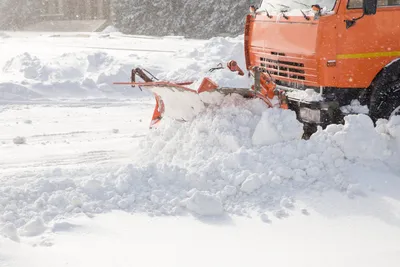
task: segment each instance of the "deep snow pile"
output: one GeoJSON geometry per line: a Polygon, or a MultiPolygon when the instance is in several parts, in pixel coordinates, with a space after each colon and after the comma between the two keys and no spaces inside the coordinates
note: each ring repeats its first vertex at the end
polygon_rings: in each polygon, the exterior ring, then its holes
{"type": "Polygon", "coordinates": [[[367,168],[379,167],[391,172],[398,172],[400,126],[400,117],[395,117],[390,121],[380,121],[376,130],[368,117],[364,115],[347,116],[345,125],[331,125],[324,131],[320,129],[309,141],[301,140],[302,129],[293,112],[276,109],[266,109],[260,100],[244,100],[238,96],[233,95],[224,99],[220,107],[207,108],[192,123],[182,123],[167,120],[144,140],[133,164],[117,169],[56,169],[36,176],[20,185],[13,183],[4,183],[0,190],[1,233],[17,241],[22,236],[32,236],[44,233],[59,219],[76,214],[102,213],[116,209],[134,212],[143,212],[153,215],[182,215],[189,212],[200,216],[228,214],[249,215],[255,212],[262,218],[272,218],[269,213],[279,218],[288,216],[292,209],[296,209],[296,198],[304,194],[336,190],[349,197],[368,195],[373,186],[359,177],[350,176],[347,172],[362,164],[367,168]]]}
{"type": "Polygon", "coordinates": [[[370,118],[364,115],[354,115],[346,117],[346,125],[331,125],[324,131],[320,129],[309,141],[301,140],[302,129],[292,111],[273,109],[265,110],[262,102],[256,100],[245,102],[239,96],[224,99],[221,108],[210,109],[191,123],[185,124],[172,123],[168,126],[164,126],[153,134],[143,146],[143,162],[154,162],[158,167],[174,166],[185,172],[185,180],[189,180],[196,189],[190,194],[199,190],[206,196],[212,195],[223,203],[226,211],[237,213],[246,213],[243,208],[248,207],[256,209],[261,212],[265,209],[280,209],[291,205],[292,197],[304,190],[313,190],[322,191],[334,189],[342,191],[350,196],[357,194],[366,194],[369,189],[363,182],[349,177],[346,172],[356,164],[375,165],[379,163],[387,164],[389,169],[398,169],[398,162],[400,155],[396,142],[398,143],[399,127],[398,116],[389,122],[381,120],[376,130],[370,118]]]}

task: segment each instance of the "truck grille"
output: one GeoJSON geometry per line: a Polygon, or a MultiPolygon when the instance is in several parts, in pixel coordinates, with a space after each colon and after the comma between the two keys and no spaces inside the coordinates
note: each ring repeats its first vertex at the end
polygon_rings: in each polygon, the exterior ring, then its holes
{"type": "Polygon", "coordinates": [[[260,60],[260,65],[264,70],[268,70],[271,75],[273,75],[299,80],[306,80],[305,75],[304,77],[305,72],[304,67],[304,63],[293,62],[281,60],[268,59],[268,58],[261,57],[260,60]]]}
{"type": "Polygon", "coordinates": [[[270,74],[277,84],[292,87],[299,89],[314,87],[318,87],[317,62],[314,55],[305,55],[288,53],[271,50],[264,48],[252,47],[250,53],[256,54],[255,61],[250,63],[254,66],[258,66],[270,74]]]}

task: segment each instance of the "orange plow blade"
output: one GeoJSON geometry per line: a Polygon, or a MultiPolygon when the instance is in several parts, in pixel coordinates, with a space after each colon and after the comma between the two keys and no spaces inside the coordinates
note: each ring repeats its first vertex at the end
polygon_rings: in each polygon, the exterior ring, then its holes
{"type": "Polygon", "coordinates": [[[160,81],[150,72],[145,69],[139,68],[132,69],[131,78],[131,82],[118,82],[113,84],[122,85],[129,85],[133,87],[137,86],[153,93],[156,100],[156,106],[153,113],[150,128],[154,127],[161,121],[163,117],[169,117],[176,120],[183,121],[190,121],[208,106],[221,104],[224,96],[231,94],[238,94],[246,98],[259,98],[265,103],[267,107],[278,107],[288,109],[286,94],[282,91],[276,89],[276,85],[271,76],[264,73],[257,67],[252,70],[246,79],[245,74],[236,61],[232,60],[228,62],[225,68],[222,63],[209,70],[209,76],[194,82],[185,82],[177,83],[166,81],[160,81]],[[213,81],[214,78],[227,85],[232,87],[222,87],[213,81]],[[141,78],[144,82],[136,82],[137,77],[141,78]],[[236,88],[237,85],[248,88],[236,88]],[[253,75],[254,81],[248,80],[253,75]],[[274,105],[270,102],[274,100],[274,105]],[[223,72],[216,72],[218,70],[223,72]]]}
{"type": "Polygon", "coordinates": [[[137,86],[153,93],[156,100],[156,106],[154,110],[150,126],[152,128],[159,124],[163,117],[168,117],[180,121],[190,121],[198,114],[204,110],[209,105],[218,104],[222,102],[223,97],[230,94],[238,94],[248,98],[258,98],[264,101],[269,108],[273,106],[271,102],[267,97],[248,88],[221,88],[209,78],[205,78],[200,82],[192,83],[188,82],[182,83],[175,83],[163,81],[158,82],[126,83],[114,83],[121,85],[128,85],[137,86]]]}

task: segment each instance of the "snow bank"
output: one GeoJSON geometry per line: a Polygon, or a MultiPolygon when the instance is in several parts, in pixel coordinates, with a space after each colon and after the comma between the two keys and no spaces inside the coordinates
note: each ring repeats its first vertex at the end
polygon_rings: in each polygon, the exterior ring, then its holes
{"type": "Polygon", "coordinates": [[[179,59],[192,59],[190,64],[167,72],[160,73],[160,78],[165,80],[182,81],[194,81],[199,80],[197,86],[193,86],[193,89],[197,89],[201,82],[201,78],[208,77],[217,81],[225,86],[241,87],[246,88],[249,82],[245,77],[241,77],[229,71],[219,70],[212,72],[208,71],[212,68],[217,67],[220,63],[224,68],[231,59],[237,61],[239,66],[245,71],[244,45],[243,35],[235,38],[228,38],[216,37],[206,41],[205,43],[189,51],[183,50],[176,53],[175,57],[179,59]]]}
{"type": "Polygon", "coordinates": [[[192,123],[181,123],[166,119],[158,129],[152,131],[143,141],[132,165],[103,169],[56,169],[41,173],[21,184],[3,184],[0,188],[0,228],[3,235],[17,241],[22,236],[40,235],[52,229],[52,222],[81,213],[95,214],[118,210],[148,214],[152,216],[194,214],[198,216],[218,216],[224,213],[242,215],[258,214],[262,220],[288,217],[293,210],[302,208],[297,205],[296,199],[298,195],[336,190],[349,197],[369,195],[371,185],[360,177],[350,176],[349,172],[361,164],[372,168],[385,164],[398,172],[400,124],[400,117],[394,117],[389,121],[380,121],[376,129],[366,115],[351,115],[347,117],[345,125],[331,125],[325,130],[320,129],[307,141],[301,139],[300,124],[293,119],[293,111],[265,109],[265,104],[258,99],[246,100],[236,94],[223,99],[220,107],[208,106],[192,123]],[[275,133],[279,121],[281,125],[281,132],[275,133]]]}
{"type": "MultiPolygon", "coordinates": [[[[237,60],[241,68],[245,70],[245,62],[243,52],[243,37],[231,38],[213,38],[207,41],[191,41],[187,46],[181,45],[177,46],[174,53],[167,51],[160,58],[160,46],[146,48],[141,43],[150,42],[148,38],[127,38],[129,42],[121,37],[113,37],[125,44],[127,52],[121,52],[119,47],[112,51],[100,51],[84,49],[85,45],[99,46],[100,50],[102,45],[94,44],[95,40],[104,42],[104,38],[92,36],[89,44],[82,44],[82,50],[71,49],[69,43],[65,50],[72,52],[50,55],[44,55],[40,53],[26,52],[11,56],[3,55],[1,64],[0,99],[15,100],[28,100],[42,98],[93,98],[114,97],[114,98],[150,95],[147,91],[142,92],[137,88],[133,88],[129,86],[113,85],[113,82],[129,81],[132,67],[142,67],[148,70],[161,80],[176,81],[194,81],[209,75],[223,86],[231,87],[232,86],[248,88],[251,81],[246,77],[241,77],[229,71],[216,71],[210,74],[209,69],[216,66],[220,63],[224,65],[231,59],[237,60]],[[137,46],[139,52],[134,52],[137,46]]],[[[167,46],[166,50],[171,50],[172,44],[178,41],[165,38],[161,40],[155,39],[151,42],[164,42],[167,46]]],[[[59,49],[57,45],[48,47],[51,49],[59,49]]],[[[78,45],[83,41],[77,40],[78,45]]],[[[184,39],[181,43],[189,41],[184,39]]],[[[113,38],[107,41],[112,42],[113,38]]]]}
{"type": "Polygon", "coordinates": [[[339,147],[347,159],[353,161],[365,161],[363,162],[379,161],[391,164],[393,168],[398,168],[396,161],[400,160],[400,151],[397,146],[399,139],[398,131],[399,125],[398,116],[394,117],[389,121],[385,120],[379,120],[375,128],[370,116],[362,114],[356,115],[349,115],[345,117],[345,125],[330,125],[323,131],[320,129],[311,137],[315,140],[332,142],[335,145],[339,147]]]}
{"type": "Polygon", "coordinates": [[[2,68],[3,73],[2,82],[0,84],[0,98],[9,100],[26,99],[34,99],[46,97],[54,98],[65,97],[116,97],[149,95],[125,86],[115,86],[112,82],[129,80],[131,69],[134,63],[122,62],[116,58],[104,52],[71,52],[52,58],[42,59],[28,53],[23,53],[8,60],[2,68]],[[5,82],[8,78],[9,82],[5,82]]]}

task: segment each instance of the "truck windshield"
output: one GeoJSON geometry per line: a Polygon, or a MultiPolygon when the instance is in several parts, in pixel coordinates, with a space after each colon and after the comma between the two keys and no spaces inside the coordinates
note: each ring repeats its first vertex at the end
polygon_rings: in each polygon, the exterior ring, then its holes
{"type": "Polygon", "coordinates": [[[287,11],[291,10],[300,9],[304,10],[308,8],[311,9],[311,5],[317,4],[326,12],[333,10],[335,6],[336,0],[283,0],[285,1],[279,0],[263,0],[262,4],[260,8],[261,9],[273,10],[274,9],[279,11],[282,10],[287,10],[287,11]]]}

